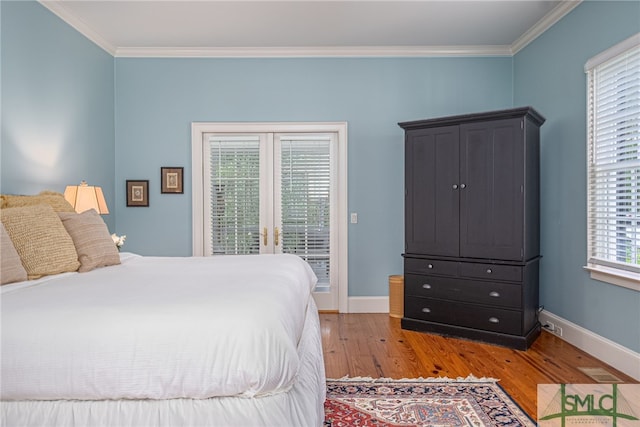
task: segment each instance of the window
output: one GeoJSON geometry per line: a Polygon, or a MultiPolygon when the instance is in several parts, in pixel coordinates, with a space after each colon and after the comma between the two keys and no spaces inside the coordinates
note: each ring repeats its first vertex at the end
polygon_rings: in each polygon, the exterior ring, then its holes
{"type": "Polygon", "coordinates": [[[317,291],[328,291],[330,287],[331,222],[332,174],[331,152],[337,138],[332,135],[299,135],[295,136],[279,135],[280,146],[279,155],[280,164],[279,183],[281,205],[279,213],[281,217],[276,221],[282,226],[282,252],[299,255],[311,265],[318,278],[317,291]]]}
{"type": "Polygon", "coordinates": [[[205,225],[204,237],[205,245],[204,254],[209,255],[250,254],[260,253],[260,141],[260,137],[253,135],[243,136],[230,135],[218,136],[210,135],[205,142],[205,169],[204,186],[205,225]]]}
{"type": "Polygon", "coordinates": [[[640,33],[587,61],[585,68],[587,74],[588,200],[588,267],[592,272],[592,277],[640,290],[640,45],[640,33]]]}

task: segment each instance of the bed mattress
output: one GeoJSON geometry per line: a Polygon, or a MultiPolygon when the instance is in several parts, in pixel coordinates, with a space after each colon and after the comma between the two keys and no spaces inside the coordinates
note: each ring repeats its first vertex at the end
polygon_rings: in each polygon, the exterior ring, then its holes
{"type": "Polygon", "coordinates": [[[322,424],[325,383],[317,311],[311,295],[316,279],[309,265],[294,255],[267,255],[175,258],[143,257],[123,254],[121,265],[97,269],[88,273],[69,273],[2,287],[2,420],[4,425],[316,425],[322,424]]]}

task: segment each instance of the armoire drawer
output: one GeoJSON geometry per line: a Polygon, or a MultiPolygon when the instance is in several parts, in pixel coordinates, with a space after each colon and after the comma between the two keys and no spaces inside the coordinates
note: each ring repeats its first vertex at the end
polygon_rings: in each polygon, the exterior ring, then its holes
{"type": "Polygon", "coordinates": [[[404,271],[417,274],[440,275],[445,276],[469,278],[476,278],[488,280],[494,280],[520,282],[523,276],[523,267],[519,266],[469,262],[449,261],[431,259],[411,258],[407,257],[404,262],[405,266],[404,271]]]}
{"type": "Polygon", "coordinates": [[[429,298],[415,297],[410,299],[405,299],[404,317],[415,319],[484,330],[517,335],[522,333],[522,315],[521,311],[503,309],[429,298]]]}
{"type": "Polygon", "coordinates": [[[406,274],[404,279],[405,287],[405,295],[411,297],[415,296],[444,299],[465,302],[499,306],[516,309],[520,309],[522,304],[522,288],[520,284],[479,281],[423,275],[406,274]]]}
{"type": "Polygon", "coordinates": [[[410,258],[406,257],[404,261],[404,271],[420,274],[431,274],[451,276],[457,276],[459,273],[459,262],[453,261],[447,261],[427,259],[410,258]]]}
{"type": "Polygon", "coordinates": [[[522,273],[523,267],[518,266],[475,263],[469,263],[465,262],[460,264],[459,269],[460,276],[465,277],[470,277],[491,280],[501,280],[518,282],[522,280],[523,275],[522,273]]]}

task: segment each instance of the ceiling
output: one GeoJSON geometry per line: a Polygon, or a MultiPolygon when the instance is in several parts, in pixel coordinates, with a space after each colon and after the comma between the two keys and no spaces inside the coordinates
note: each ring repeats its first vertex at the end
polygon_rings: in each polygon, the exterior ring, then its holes
{"type": "Polygon", "coordinates": [[[457,1],[364,1],[312,1],[302,0],[274,1],[266,0],[204,1],[164,0],[160,1],[41,0],[42,4],[114,56],[403,56],[452,55],[512,55],[544,31],[581,2],[577,0],[548,1],[544,0],[457,1]]]}

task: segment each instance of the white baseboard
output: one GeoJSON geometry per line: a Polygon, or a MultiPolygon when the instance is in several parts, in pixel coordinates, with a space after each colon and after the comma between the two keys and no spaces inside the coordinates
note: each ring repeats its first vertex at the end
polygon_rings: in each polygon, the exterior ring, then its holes
{"type": "Polygon", "coordinates": [[[389,313],[389,296],[380,296],[378,297],[348,297],[348,313],[389,313]]]}
{"type": "Polygon", "coordinates": [[[543,309],[539,316],[540,323],[543,325],[549,321],[562,328],[562,339],[639,381],[640,381],[640,354],[632,350],[618,344],[593,332],[543,309]]]}

